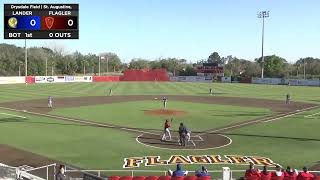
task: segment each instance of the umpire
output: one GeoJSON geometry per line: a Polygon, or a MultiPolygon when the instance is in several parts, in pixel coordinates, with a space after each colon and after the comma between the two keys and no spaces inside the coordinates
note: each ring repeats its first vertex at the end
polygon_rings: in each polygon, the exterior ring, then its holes
{"type": "Polygon", "coordinates": [[[186,128],[183,123],[180,123],[179,130],[179,144],[182,146],[186,146],[186,128]]]}

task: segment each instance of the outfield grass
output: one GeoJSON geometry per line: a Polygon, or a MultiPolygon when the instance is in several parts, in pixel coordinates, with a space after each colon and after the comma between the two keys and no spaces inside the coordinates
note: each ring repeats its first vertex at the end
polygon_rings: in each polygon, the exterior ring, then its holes
{"type": "MultiPolygon", "coordinates": [[[[163,128],[164,119],[167,118],[169,119],[173,116],[162,116],[146,115],[145,110],[153,110],[162,108],[162,103],[158,101],[138,101],[136,102],[114,103],[110,104],[78,107],[56,109],[50,114],[79,118],[83,118],[89,120],[123,126],[136,128],[153,129],[157,129],[162,130],[163,128]]],[[[259,108],[245,107],[226,105],[207,104],[170,101],[168,104],[169,109],[184,111],[187,113],[181,116],[173,117],[174,118],[172,129],[177,130],[180,122],[182,122],[192,131],[201,131],[209,129],[222,127],[231,124],[243,121],[254,119],[258,117],[269,115],[272,113],[271,110],[259,108]]]]}
{"type": "Polygon", "coordinates": [[[32,84],[27,86],[23,84],[15,85],[0,85],[0,102],[22,100],[26,99],[45,98],[50,95],[56,97],[85,96],[107,95],[109,92],[109,88],[113,88],[113,95],[149,95],[153,94],[190,95],[195,95],[204,96],[208,95],[209,89],[211,86],[216,96],[248,97],[256,98],[269,99],[284,100],[287,93],[291,93],[292,98],[294,101],[298,101],[314,103],[320,103],[320,87],[314,87],[291,86],[273,85],[238,84],[216,83],[191,83],[169,82],[121,82],[113,83],[79,83],[57,84],[32,84]]]}
{"type": "MultiPolygon", "coordinates": [[[[27,116],[27,120],[0,114],[0,143],[10,145],[72,164],[87,169],[122,169],[123,158],[128,157],[150,155],[159,155],[166,158],[173,154],[189,155],[196,154],[218,154],[223,155],[232,154],[265,156],[283,165],[294,165],[299,168],[305,165],[311,166],[317,162],[318,152],[320,148],[319,130],[320,124],[320,115],[315,115],[310,118],[305,118],[304,116],[320,112],[318,109],[282,119],[277,121],[245,127],[228,132],[233,141],[231,145],[220,149],[196,151],[183,151],[163,150],[146,147],[140,144],[136,143],[134,134],[112,129],[92,127],[40,117],[28,115],[21,113],[17,115],[27,116]]],[[[0,85],[0,102],[45,98],[49,95],[56,97],[87,96],[107,95],[109,87],[113,88],[114,95],[155,94],[195,95],[204,96],[208,95],[208,90],[212,85],[216,96],[227,96],[248,97],[283,100],[287,91],[292,94],[293,100],[314,103],[320,103],[320,89],[316,87],[271,86],[267,85],[235,84],[174,83],[150,83],[123,82],[119,83],[46,84],[28,85],[0,85]]],[[[142,117],[143,109],[148,108],[160,108],[162,104],[158,104],[151,101],[143,102],[130,102],[75,108],[57,109],[54,114],[73,116],[118,124],[131,126],[136,124],[145,128],[153,127],[162,128],[163,118],[149,116],[142,117]],[[125,110],[131,110],[127,115],[125,110]],[[125,117],[129,115],[130,119],[125,117]]],[[[174,102],[170,102],[169,106],[173,105],[189,112],[190,118],[178,117],[177,121],[183,121],[200,129],[211,128],[262,115],[270,111],[263,109],[218,105],[207,105],[203,104],[174,102]],[[196,123],[193,119],[201,119],[208,124],[208,128],[200,123],[196,123]],[[202,115],[203,111],[213,116],[202,115]]],[[[167,170],[168,166],[144,167],[139,169],[158,169],[167,170]]],[[[209,166],[208,169],[220,169],[222,166],[209,166]]],[[[0,110],[0,113],[18,114],[14,112],[0,110]]],[[[191,165],[186,169],[193,169],[200,167],[191,165]]],[[[230,166],[235,169],[245,168],[237,166],[230,166]]]]}

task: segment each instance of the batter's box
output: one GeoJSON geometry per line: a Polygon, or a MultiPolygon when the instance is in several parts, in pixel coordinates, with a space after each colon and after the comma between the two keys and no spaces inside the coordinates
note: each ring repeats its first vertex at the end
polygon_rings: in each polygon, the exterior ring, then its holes
{"type": "MultiPolygon", "coordinates": [[[[196,146],[196,143],[194,142],[202,142],[204,141],[202,137],[200,136],[191,136],[190,140],[186,142],[188,143],[186,145],[196,146]]],[[[173,139],[169,140],[169,136],[168,138],[167,136],[165,141],[172,142],[176,142],[180,144],[179,142],[180,140],[178,136],[172,136],[172,138],[173,139]]]]}

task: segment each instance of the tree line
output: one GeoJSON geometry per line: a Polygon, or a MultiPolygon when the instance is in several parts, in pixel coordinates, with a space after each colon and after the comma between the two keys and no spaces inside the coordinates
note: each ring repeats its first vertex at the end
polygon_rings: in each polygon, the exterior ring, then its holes
{"type": "MultiPolygon", "coordinates": [[[[134,58],[128,63],[123,63],[117,54],[109,52],[102,53],[98,55],[94,54],[83,54],[77,51],[73,53],[66,54],[59,51],[44,47],[33,47],[27,49],[28,55],[28,75],[57,75],[71,75],[82,74],[93,75],[99,73],[99,56],[102,57],[100,67],[102,75],[107,73],[105,72],[120,73],[127,69],[152,69],[163,68],[173,75],[188,76],[197,76],[196,67],[204,63],[218,63],[224,66],[225,76],[240,77],[261,77],[261,72],[262,57],[259,57],[251,61],[233,56],[220,57],[219,52],[214,52],[209,55],[207,59],[202,59],[194,63],[185,59],[173,58],[160,58],[156,60],[151,60],[139,58],[134,58]]],[[[294,63],[290,63],[284,58],[274,55],[264,57],[264,76],[278,78],[303,78],[305,72],[307,78],[320,78],[320,59],[311,57],[300,58],[294,63]]],[[[0,76],[15,76],[19,75],[24,76],[24,48],[17,47],[13,45],[4,44],[0,44],[0,76]]]]}

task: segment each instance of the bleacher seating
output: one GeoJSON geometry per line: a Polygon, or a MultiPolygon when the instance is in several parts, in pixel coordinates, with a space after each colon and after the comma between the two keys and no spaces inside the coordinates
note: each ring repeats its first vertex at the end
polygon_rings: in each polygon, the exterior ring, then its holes
{"type": "Polygon", "coordinates": [[[110,176],[109,175],[108,180],[209,180],[211,179],[210,176],[196,177],[198,176],[179,176],[175,177],[167,176],[110,176]]]}

